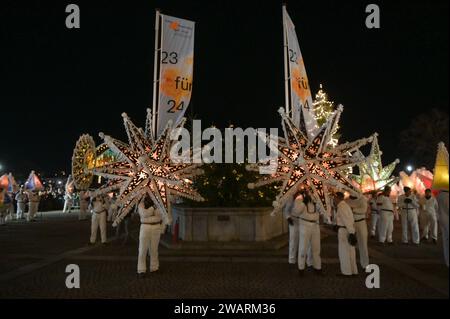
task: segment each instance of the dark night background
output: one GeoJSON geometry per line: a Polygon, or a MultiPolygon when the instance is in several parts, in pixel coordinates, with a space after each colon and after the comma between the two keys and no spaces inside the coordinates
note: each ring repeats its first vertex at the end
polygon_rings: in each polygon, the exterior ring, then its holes
{"type": "MultiPolygon", "coordinates": [[[[0,1],[0,112],[2,140],[0,148],[0,163],[18,177],[27,175],[31,169],[48,174],[70,169],[72,150],[79,135],[89,133],[99,141],[98,132],[102,131],[115,137],[124,138],[125,134],[120,114],[125,111],[140,125],[144,124],[145,109],[152,103],[152,93],[155,8],[161,8],[164,13],[196,21],[195,65],[193,98],[188,113],[202,119],[204,127],[213,124],[221,128],[231,123],[243,127],[279,127],[280,119],[276,109],[284,104],[281,1],[170,1],[74,1],[0,1]],[[65,7],[70,3],[79,4],[81,13],[81,29],[65,29],[65,7]]],[[[402,169],[407,162],[420,163],[399,148],[398,133],[408,126],[412,118],[431,108],[446,110],[448,106],[448,1],[300,1],[289,0],[288,10],[295,24],[313,93],[323,84],[331,99],[345,107],[341,121],[343,140],[353,140],[379,131],[385,164],[400,156],[402,169]],[[381,29],[366,29],[365,24],[365,6],[371,3],[379,4],[381,11],[381,29]]]]}

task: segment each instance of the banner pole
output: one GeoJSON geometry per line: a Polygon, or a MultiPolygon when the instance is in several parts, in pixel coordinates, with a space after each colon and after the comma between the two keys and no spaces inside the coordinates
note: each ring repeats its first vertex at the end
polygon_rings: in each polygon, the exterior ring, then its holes
{"type": "Polygon", "coordinates": [[[152,129],[153,135],[156,140],[157,136],[157,128],[156,121],[157,105],[159,100],[158,87],[159,83],[158,78],[159,63],[158,59],[160,50],[159,43],[160,33],[159,35],[160,27],[160,10],[156,9],[155,32],[155,41],[154,64],[154,68],[153,91],[153,100],[152,123],[152,129]]]}
{"type": "Polygon", "coordinates": [[[286,30],[285,19],[285,15],[286,5],[287,4],[283,3],[282,8],[282,13],[283,33],[284,61],[285,91],[285,106],[286,112],[289,116],[290,111],[291,111],[289,95],[289,73],[287,57],[288,57],[288,48],[286,30]]]}

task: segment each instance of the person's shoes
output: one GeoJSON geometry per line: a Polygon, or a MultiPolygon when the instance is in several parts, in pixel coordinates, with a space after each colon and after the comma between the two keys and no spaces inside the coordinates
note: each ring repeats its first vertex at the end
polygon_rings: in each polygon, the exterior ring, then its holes
{"type": "Polygon", "coordinates": [[[420,245],[420,243],[414,243],[412,244],[416,247],[419,247],[420,245]]]}
{"type": "Polygon", "coordinates": [[[394,244],[393,240],[392,242],[388,242],[387,244],[393,246],[394,244]]]}
{"type": "Polygon", "coordinates": [[[107,246],[109,244],[107,242],[103,242],[102,245],[103,246],[107,246]]]}
{"type": "Polygon", "coordinates": [[[437,240],[435,239],[432,240],[432,241],[435,246],[437,244],[437,240]]]}
{"type": "Polygon", "coordinates": [[[314,271],[315,275],[320,276],[324,275],[323,274],[322,269],[315,269],[314,267],[314,271]]]}
{"type": "Polygon", "coordinates": [[[159,272],[159,269],[154,269],[156,270],[150,270],[150,273],[154,274],[155,273],[159,272]]]}
{"type": "Polygon", "coordinates": [[[140,273],[137,273],[137,277],[140,279],[142,279],[146,277],[146,273],[144,272],[140,273]]]}
{"type": "Polygon", "coordinates": [[[421,241],[426,242],[428,241],[428,238],[424,237],[422,237],[421,241]]]}
{"type": "Polygon", "coordinates": [[[97,243],[88,242],[87,246],[88,245],[89,246],[93,246],[97,243]]]}
{"type": "Polygon", "coordinates": [[[409,245],[409,242],[402,242],[402,245],[409,245]]]}
{"type": "Polygon", "coordinates": [[[375,239],[375,235],[371,235],[370,237],[371,239],[375,239]]]}
{"type": "Polygon", "coordinates": [[[6,226],[6,222],[5,224],[1,224],[0,226],[6,226]]]}
{"type": "Polygon", "coordinates": [[[303,269],[299,269],[298,272],[299,276],[302,277],[304,276],[305,272],[305,270],[303,269]]]}

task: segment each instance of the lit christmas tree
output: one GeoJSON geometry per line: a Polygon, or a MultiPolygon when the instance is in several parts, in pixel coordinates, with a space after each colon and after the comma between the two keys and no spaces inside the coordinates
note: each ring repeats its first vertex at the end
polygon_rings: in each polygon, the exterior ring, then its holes
{"type": "MultiPolygon", "coordinates": [[[[316,119],[319,127],[321,127],[335,111],[335,106],[333,101],[329,101],[327,93],[323,89],[322,84],[320,84],[320,90],[316,93],[314,102],[313,103],[313,108],[316,119]]],[[[336,146],[338,142],[339,136],[337,132],[340,126],[336,126],[332,135],[333,136],[329,143],[332,146],[336,146]]]]}

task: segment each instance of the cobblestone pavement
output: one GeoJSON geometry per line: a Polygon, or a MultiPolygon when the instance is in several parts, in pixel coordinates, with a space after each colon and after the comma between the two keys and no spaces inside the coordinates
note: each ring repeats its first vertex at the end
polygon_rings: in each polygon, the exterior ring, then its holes
{"type": "MultiPolygon", "coordinates": [[[[87,246],[90,221],[78,221],[77,213],[63,214],[59,212],[46,213],[36,222],[14,221],[4,227],[0,227],[0,298],[448,298],[448,268],[443,264],[441,244],[435,245],[426,242],[419,247],[402,245],[382,246],[371,240],[370,245],[371,262],[381,266],[381,289],[368,289],[365,285],[366,273],[352,278],[342,278],[335,275],[339,272],[336,234],[326,228],[322,228],[322,254],[325,273],[320,277],[308,271],[304,277],[299,277],[295,267],[287,264],[287,247],[274,251],[249,251],[235,250],[221,251],[173,250],[160,247],[161,270],[141,280],[136,277],[138,222],[132,221],[130,240],[125,244],[120,240],[112,240],[108,246],[87,246]],[[68,264],[76,264],[80,267],[81,289],[67,289],[65,285],[66,276],[65,269],[68,264]]],[[[395,241],[400,242],[400,225],[396,224],[395,241]]],[[[114,234],[113,229],[108,229],[109,236],[114,234]]]]}

